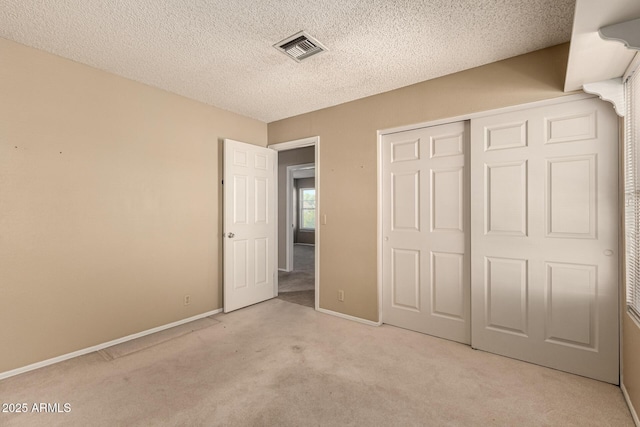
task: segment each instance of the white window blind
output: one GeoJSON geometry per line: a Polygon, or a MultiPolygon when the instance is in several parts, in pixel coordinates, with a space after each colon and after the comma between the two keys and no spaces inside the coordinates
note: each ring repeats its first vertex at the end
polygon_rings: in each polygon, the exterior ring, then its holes
{"type": "Polygon", "coordinates": [[[625,229],[626,255],[626,272],[627,304],[628,309],[640,318],[640,179],[638,168],[640,166],[638,161],[640,138],[639,132],[640,128],[640,73],[634,72],[625,82],[626,109],[625,122],[625,229]]]}

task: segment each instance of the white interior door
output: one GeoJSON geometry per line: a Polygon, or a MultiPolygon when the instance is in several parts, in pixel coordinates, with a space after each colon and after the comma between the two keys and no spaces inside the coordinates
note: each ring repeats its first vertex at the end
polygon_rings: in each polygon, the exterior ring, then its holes
{"type": "Polygon", "coordinates": [[[465,343],[470,343],[470,290],[468,180],[466,161],[468,149],[468,123],[460,122],[386,135],[382,136],[383,218],[383,322],[397,326],[465,343]]]}
{"type": "Polygon", "coordinates": [[[277,295],[275,271],[276,253],[276,170],[277,164],[275,151],[270,149],[231,140],[224,139],[224,213],[223,218],[224,284],[223,289],[224,313],[272,298],[277,295]]]}
{"type": "Polygon", "coordinates": [[[618,121],[610,104],[594,99],[587,99],[471,120],[472,292],[472,347],[617,384],[619,374],[618,353],[618,121]]]}

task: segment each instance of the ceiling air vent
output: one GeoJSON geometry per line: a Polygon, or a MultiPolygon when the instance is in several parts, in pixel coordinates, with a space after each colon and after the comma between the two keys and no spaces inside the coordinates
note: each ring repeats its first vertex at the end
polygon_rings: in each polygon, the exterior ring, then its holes
{"type": "Polygon", "coordinates": [[[322,44],[303,31],[302,31],[275,44],[274,47],[288,56],[299,62],[309,57],[327,50],[322,44]]]}

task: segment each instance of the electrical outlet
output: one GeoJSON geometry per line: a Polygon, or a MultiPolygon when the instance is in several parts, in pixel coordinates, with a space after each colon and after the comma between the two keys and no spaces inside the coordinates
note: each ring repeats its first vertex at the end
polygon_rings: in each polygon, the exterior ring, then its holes
{"type": "Polygon", "coordinates": [[[344,301],[344,290],[338,290],[338,300],[340,301],[344,301]]]}
{"type": "Polygon", "coordinates": [[[184,298],[184,305],[186,306],[190,304],[191,298],[190,300],[190,295],[185,295],[184,298]]]}

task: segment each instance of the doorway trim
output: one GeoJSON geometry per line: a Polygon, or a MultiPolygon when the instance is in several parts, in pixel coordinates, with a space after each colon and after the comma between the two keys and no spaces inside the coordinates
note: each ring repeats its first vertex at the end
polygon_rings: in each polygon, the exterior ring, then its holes
{"type": "MultiPolygon", "coordinates": [[[[315,293],[315,310],[319,310],[320,282],[320,240],[319,225],[321,224],[320,217],[321,196],[320,189],[320,136],[314,136],[301,139],[268,145],[268,147],[277,151],[282,151],[305,147],[314,146],[315,179],[316,201],[315,247],[314,255],[315,271],[315,281],[314,285],[315,293]]],[[[287,224],[291,224],[291,212],[290,208],[291,202],[291,197],[288,190],[287,195],[287,224]]],[[[289,262],[293,255],[293,249],[289,257],[288,250],[285,268],[290,269],[293,263],[291,259],[291,265],[289,262]]],[[[289,239],[292,235],[291,229],[287,226],[286,234],[287,238],[287,249],[289,239]]],[[[289,168],[287,168],[287,187],[291,180],[289,168]]],[[[278,270],[278,255],[276,252],[275,261],[275,266],[277,272],[278,270]]],[[[279,233],[276,233],[276,247],[278,247],[278,237],[279,233]]],[[[278,196],[279,191],[276,191],[276,199],[278,196]]],[[[276,213],[276,223],[278,221],[276,213]]]]}

